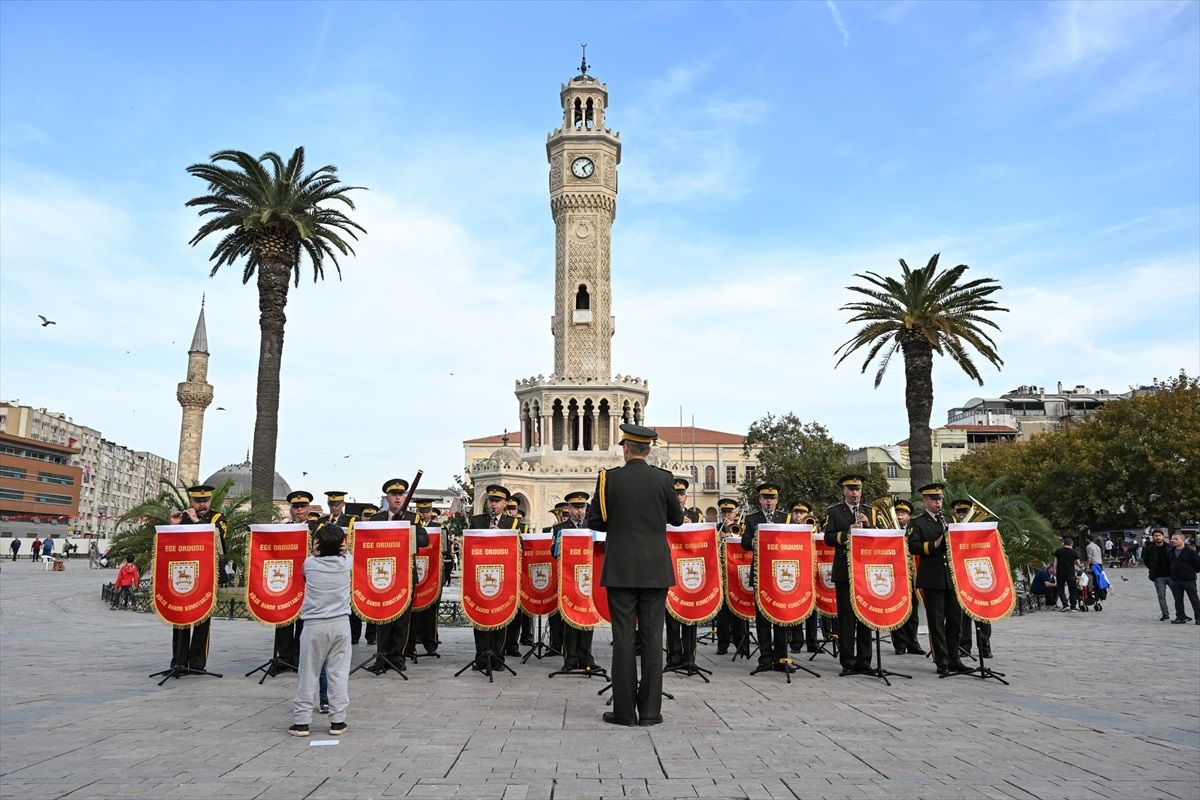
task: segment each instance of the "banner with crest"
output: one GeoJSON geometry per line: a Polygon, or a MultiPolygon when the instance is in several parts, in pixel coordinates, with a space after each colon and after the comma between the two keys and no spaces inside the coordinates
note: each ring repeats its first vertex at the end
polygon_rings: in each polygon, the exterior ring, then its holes
{"type": "Polygon", "coordinates": [[[519,601],[521,610],[533,616],[543,616],[554,612],[558,606],[557,562],[551,555],[552,533],[539,532],[521,535],[521,562],[522,566],[519,589],[519,601]]]}
{"type": "Polygon", "coordinates": [[[755,549],[756,607],[775,625],[790,626],[803,622],[812,612],[815,604],[814,581],[815,570],[812,540],[813,525],[763,524],[757,527],[755,549]]]}
{"type": "Polygon", "coordinates": [[[710,523],[693,523],[676,527],[667,526],[667,541],[675,576],[675,585],[668,588],[666,605],[668,613],[683,624],[700,624],[713,619],[721,608],[722,600],[721,560],[715,524],[710,523]]]}
{"type": "Polygon", "coordinates": [[[752,576],[754,552],[742,549],[740,535],[723,538],[722,544],[724,569],[725,606],[736,616],[745,620],[755,620],[755,593],[752,576]]]}
{"type": "Polygon", "coordinates": [[[1016,598],[1009,565],[996,521],[972,523],[951,523],[948,533],[948,553],[957,596],[964,612],[975,621],[992,622],[1010,615],[1014,609],[1016,598]]]}
{"type": "Polygon", "coordinates": [[[303,563],[309,553],[310,531],[306,523],[288,523],[284,524],[254,524],[250,526],[247,545],[245,602],[251,618],[266,625],[279,626],[290,624],[299,617],[305,590],[303,563]]]}
{"type": "Polygon", "coordinates": [[[353,610],[362,620],[379,624],[391,622],[409,609],[413,599],[413,560],[415,541],[410,521],[356,521],[352,527],[349,546],[352,560],[351,600],[353,610]]]}
{"type": "Polygon", "coordinates": [[[607,596],[607,590],[602,581],[607,532],[603,531],[593,531],[593,600],[602,620],[611,623],[611,614],[609,608],[607,596]]]}
{"type": "Polygon", "coordinates": [[[216,606],[217,582],[217,565],[216,528],[212,524],[155,526],[154,555],[152,568],[153,580],[153,607],[157,616],[165,622],[176,627],[186,627],[203,621],[213,614],[216,606]]]}
{"type": "Polygon", "coordinates": [[[521,565],[521,544],[517,530],[483,530],[469,529],[464,531],[462,550],[463,565],[462,590],[462,606],[464,614],[474,627],[480,630],[494,630],[505,626],[515,618],[518,608],[518,590],[521,565]]]}
{"type": "Polygon", "coordinates": [[[412,611],[422,611],[437,603],[440,599],[443,582],[441,549],[442,543],[442,532],[440,528],[433,527],[425,529],[430,543],[425,547],[418,547],[415,556],[412,611]]]}
{"type": "Polygon", "coordinates": [[[567,529],[562,531],[562,536],[558,569],[558,607],[564,623],[578,629],[589,630],[604,622],[595,602],[600,573],[595,561],[592,531],[585,529],[567,529]]]}
{"type": "Polygon", "coordinates": [[[903,625],[912,613],[911,590],[907,544],[904,530],[853,528],[847,548],[851,601],[854,613],[862,623],[872,629],[883,631],[891,631],[903,625]]]}
{"type": "Polygon", "coordinates": [[[837,599],[836,588],[832,578],[832,572],[835,555],[835,548],[824,543],[824,533],[819,529],[814,529],[812,536],[814,551],[816,572],[814,581],[815,593],[815,604],[817,612],[826,617],[837,617],[837,599]]]}

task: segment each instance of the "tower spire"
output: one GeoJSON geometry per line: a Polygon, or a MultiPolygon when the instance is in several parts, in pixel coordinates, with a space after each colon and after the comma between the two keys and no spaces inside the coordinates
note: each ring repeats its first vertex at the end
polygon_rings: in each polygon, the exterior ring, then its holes
{"type": "Polygon", "coordinates": [[[581,46],[582,50],[582,56],[580,66],[579,68],[581,76],[586,76],[589,66],[586,61],[586,50],[587,44],[582,42],[581,46]]]}
{"type": "Polygon", "coordinates": [[[195,352],[200,353],[208,353],[206,332],[205,315],[204,311],[205,307],[206,296],[202,294],[202,304],[195,330],[192,342],[189,348],[189,353],[195,352]]]}
{"type": "Polygon", "coordinates": [[[211,404],[213,397],[213,387],[207,383],[208,352],[204,311],[206,297],[202,296],[202,304],[192,342],[188,352],[188,364],[186,380],[177,385],[177,399],[182,408],[182,414],[178,462],[178,478],[186,486],[198,481],[205,409],[211,404]]]}

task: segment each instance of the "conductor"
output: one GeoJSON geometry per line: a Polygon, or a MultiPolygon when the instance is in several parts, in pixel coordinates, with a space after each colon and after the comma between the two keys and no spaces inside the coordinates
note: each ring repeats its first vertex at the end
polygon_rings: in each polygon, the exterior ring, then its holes
{"type": "Polygon", "coordinates": [[[613,684],[613,711],[603,713],[603,721],[610,724],[652,726],[662,722],[662,645],[667,589],[676,583],[666,538],[666,526],[684,524],[671,473],[646,463],[652,443],[658,438],[655,430],[623,422],[620,426],[624,466],[601,471],[587,519],[589,529],[608,532],[601,582],[607,589],[613,636],[612,680],[613,684]],[[637,679],[635,635],[641,651],[641,683],[637,679]]]}

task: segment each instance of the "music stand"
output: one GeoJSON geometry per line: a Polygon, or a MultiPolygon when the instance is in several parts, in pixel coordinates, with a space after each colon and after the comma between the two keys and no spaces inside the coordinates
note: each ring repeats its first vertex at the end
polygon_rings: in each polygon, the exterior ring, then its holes
{"type": "Polygon", "coordinates": [[[874,677],[881,679],[886,685],[891,686],[888,676],[912,679],[912,675],[890,671],[883,668],[882,663],[881,635],[879,629],[874,629],[875,658],[876,666],[870,669],[854,673],[852,674],[874,677]]]}
{"type": "Polygon", "coordinates": [[[672,673],[681,675],[685,677],[698,676],[706,683],[711,682],[707,676],[713,674],[711,670],[703,668],[697,665],[695,661],[695,656],[693,652],[689,657],[687,661],[677,664],[664,667],[663,674],[672,673]]]}
{"type": "Polygon", "coordinates": [[[536,640],[529,650],[522,658],[521,663],[525,665],[530,657],[534,657],[539,660],[550,655],[556,655],[563,656],[562,652],[545,643],[543,639],[543,615],[537,615],[536,640]]]}
{"type": "Polygon", "coordinates": [[[457,671],[453,677],[457,677],[467,670],[482,664],[477,668],[487,676],[489,683],[494,682],[493,674],[498,666],[516,676],[516,672],[504,662],[504,660],[489,649],[481,653],[457,671]]]}
{"type": "Polygon", "coordinates": [[[601,677],[606,679],[610,679],[608,672],[601,666],[593,664],[586,667],[556,670],[548,674],[547,678],[552,678],[557,675],[575,675],[589,678],[594,677],[601,677]]]}
{"type": "Polygon", "coordinates": [[[961,672],[951,672],[938,676],[942,678],[954,675],[973,675],[982,679],[992,678],[1005,685],[1009,685],[1008,681],[1004,680],[1005,673],[994,671],[986,666],[986,660],[981,651],[978,661],[978,666],[969,669],[961,672]]]}
{"type": "Polygon", "coordinates": [[[750,659],[759,649],[758,641],[747,620],[742,620],[744,627],[735,647],[735,653],[730,663],[736,662],[739,657],[750,659]]]}
{"type": "Polygon", "coordinates": [[[298,672],[297,667],[274,654],[270,659],[257,667],[246,673],[243,677],[249,677],[257,672],[262,671],[264,674],[258,683],[261,685],[267,677],[274,677],[283,672],[289,670],[298,672]]]}
{"type": "MultiPolygon", "coordinates": [[[[598,696],[603,694],[607,691],[611,690],[613,685],[611,680],[603,687],[596,692],[598,696]]],[[[673,694],[663,689],[661,692],[662,697],[667,699],[674,700],[675,698],[673,694]]],[[[611,706],[613,702],[613,697],[609,696],[606,701],[606,706],[611,706]]],[[[637,685],[640,690],[640,680],[637,685]]]]}
{"type": "Polygon", "coordinates": [[[352,669],[349,674],[351,675],[362,669],[366,669],[373,674],[380,676],[389,670],[393,670],[402,678],[406,681],[409,679],[403,668],[399,667],[386,656],[376,651],[367,659],[352,669]],[[374,666],[367,666],[373,663],[374,661],[374,666]]]}
{"type": "Polygon", "coordinates": [[[716,627],[714,622],[710,622],[708,629],[705,634],[698,635],[697,639],[697,643],[701,643],[710,644],[716,641],[717,634],[716,627]]]}
{"type": "Polygon", "coordinates": [[[172,678],[177,679],[186,675],[194,675],[209,676],[221,678],[223,674],[208,671],[203,669],[197,669],[179,666],[173,666],[165,670],[150,674],[148,677],[152,678],[160,676],[165,676],[156,684],[160,687],[172,678]]]}
{"type": "Polygon", "coordinates": [[[752,676],[764,672],[784,672],[786,679],[786,683],[791,684],[791,674],[798,671],[803,671],[815,677],[820,677],[821,674],[812,669],[796,663],[789,657],[786,656],[772,663],[764,664],[760,664],[749,674],[752,676]]]}

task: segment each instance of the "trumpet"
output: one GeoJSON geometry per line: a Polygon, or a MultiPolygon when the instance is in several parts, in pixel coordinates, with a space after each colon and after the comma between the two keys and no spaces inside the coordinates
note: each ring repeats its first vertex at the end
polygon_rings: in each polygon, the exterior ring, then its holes
{"type": "Polygon", "coordinates": [[[876,512],[877,518],[881,518],[887,527],[891,529],[898,529],[902,528],[895,510],[895,498],[891,495],[886,495],[873,501],[870,505],[876,512]]]}

